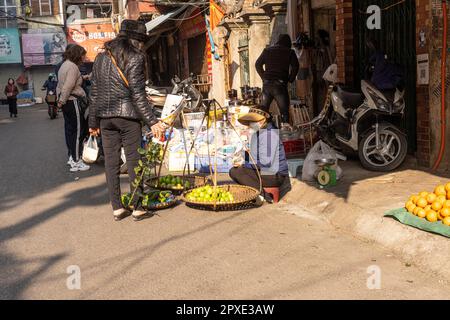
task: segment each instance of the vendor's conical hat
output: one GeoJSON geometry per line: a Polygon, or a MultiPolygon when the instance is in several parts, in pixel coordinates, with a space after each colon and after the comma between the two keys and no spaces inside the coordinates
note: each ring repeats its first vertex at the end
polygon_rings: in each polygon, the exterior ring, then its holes
{"type": "Polygon", "coordinates": [[[270,116],[269,114],[259,109],[255,108],[251,108],[248,113],[241,115],[238,119],[239,122],[243,125],[248,126],[250,123],[255,122],[259,122],[266,119],[267,120],[270,116]]]}

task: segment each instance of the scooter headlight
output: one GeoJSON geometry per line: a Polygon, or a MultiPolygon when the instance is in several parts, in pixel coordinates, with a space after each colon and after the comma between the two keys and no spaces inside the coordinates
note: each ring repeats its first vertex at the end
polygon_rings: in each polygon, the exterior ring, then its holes
{"type": "Polygon", "coordinates": [[[384,100],[375,93],[374,91],[369,88],[368,87],[368,92],[375,104],[378,110],[385,112],[391,112],[392,108],[390,103],[384,100]]]}

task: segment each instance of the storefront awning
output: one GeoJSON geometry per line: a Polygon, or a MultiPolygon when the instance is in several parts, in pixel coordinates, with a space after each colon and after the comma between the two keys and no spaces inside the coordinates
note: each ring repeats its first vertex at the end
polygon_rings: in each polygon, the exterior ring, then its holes
{"type": "Polygon", "coordinates": [[[156,29],[171,18],[173,18],[185,11],[189,6],[190,5],[184,5],[179,8],[171,12],[164,15],[162,15],[146,23],[147,33],[151,34],[153,33],[157,33],[156,29]]]}

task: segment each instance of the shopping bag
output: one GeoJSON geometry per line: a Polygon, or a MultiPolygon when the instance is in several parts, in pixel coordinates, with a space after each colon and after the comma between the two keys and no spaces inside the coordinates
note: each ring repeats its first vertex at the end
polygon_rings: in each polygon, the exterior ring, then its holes
{"type": "Polygon", "coordinates": [[[99,153],[99,149],[98,144],[96,137],[92,136],[90,136],[88,140],[84,143],[82,158],[85,163],[93,163],[97,161],[99,153]]]}
{"type": "Polygon", "coordinates": [[[333,167],[336,171],[338,181],[342,176],[343,172],[338,163],[338,159],[345,160],[345,156],[339,154],[332,148],[321,140],[314,145],[308,154],[304,162],[302,173],[302,181],[314,181],[317,176],[318,171],[319,167],[315,162],[316,160],[325,159],[331,159],[335,160],[335,164],[333,167]]]}

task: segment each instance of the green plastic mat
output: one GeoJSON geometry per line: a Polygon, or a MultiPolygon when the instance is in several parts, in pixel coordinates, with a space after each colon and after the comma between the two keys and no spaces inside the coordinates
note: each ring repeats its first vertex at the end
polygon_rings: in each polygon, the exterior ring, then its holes
{"type": "Polygon", "coordinates": [[[450,238],[450,227],[445,225],[440,221],[433,223],[430,222],[425,219],[422,219],[410,213],[404,208],[392,210],[385,214],[385,217],[391,217],[406,225],[410,226],[426,231],[444,236],[450,238]]]}

